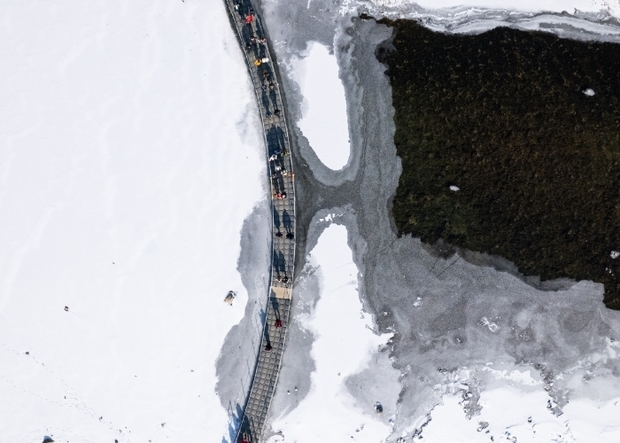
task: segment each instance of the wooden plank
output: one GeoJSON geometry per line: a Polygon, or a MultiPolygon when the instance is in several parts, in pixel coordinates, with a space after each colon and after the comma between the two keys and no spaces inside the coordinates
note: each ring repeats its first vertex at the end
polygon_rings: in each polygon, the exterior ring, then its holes
{"type": "Polygon", "coordinates": [[[272,296],[273,296],[280,299],[291,299],[291,292],[292,292],[290,288],[282,287],[277,287],[271,286],[272,296]]]}

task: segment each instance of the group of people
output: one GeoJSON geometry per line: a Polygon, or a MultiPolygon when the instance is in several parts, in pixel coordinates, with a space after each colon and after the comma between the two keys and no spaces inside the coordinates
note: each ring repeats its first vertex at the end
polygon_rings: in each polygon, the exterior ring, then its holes
{"type": "MultiPolygon", "coordinates": [[[[276,87],[275,82],[270,73],[268,69],[262,69],[262,82],[261,89],[266,93],[268,90],[270,94],[275,94],[276,87]]],[[[267,117],[272,115],[278,118],[282,115],[281,110],[277,108],[277,99],[273,98],[275,110],[274,108],[273,114],[267,109],[267,117]]],[[[254,63],[257,67],[269,61],[269,59],[265,57],[261,59],[257,59],[254,63]]],[[[264,37],[261,42],[265,40],[264,37]]]]}
{"type": "Polygon", "coordinates": [[[266,57],[262,57],[264,58],[258,58],[254,61],[254,65],[258,67],[259,66],[260,66],[264,63],[270,62],[268,61],[270,60],[266,57]]]}
{"type": "Polygon", "coordinates": [[[245,19],[246,23],[251,23],[254,19],[255,18],[254,11],[252,7],[250,7],[247,13],[248,14],[243,13],[242,6],[242,1],[240,0],[234,0],[234,4],[233,6],[235,11],[241,14],[244,19],[245,19]]]}
{"type": "MultiPolygon", "coordinates": [[[[271,178],[274,180],[278,179],[281,177],[286,177],[290,175],[291,179],[293,178],[293,174],[286,170],[283,165],[283,162],[278,162],[281,154],[283,156],[289,153],[277,149],[274,154],[269,157],[269,162],[274,164],[270,167],[271,171],[271,178]]],[[[276,199],[286,199],[286,192],[281,192],[273,194],[276,199]]]]}
{"type": "Polygon", "coordinates": [[[267,41],[264,35],[259,37],[254,34],[254,28],[253,23],[256,22],[256,16],[254,10],[250,7],[247,13],[243,13],[243,8],[240,0],[235,0],[234,8],[241,16],[246,26],[248,26],[250,34],[249,41],[246,40],[245,48],[247,52],[257,49],[257,44],[262,45],[262,50],[255,52],[256,58],[253,63],[257,67],[269,62],[269,58],[264,55],[266,55],[267,41]]]}
{"type": "MultiPolygon", "coordinates": [[[[287,232],[286,237],[288,240],[292,240],[294,238],[294,234],[291,232],[287,232]]],[[[275,235],[277,238],[281,238],[283,237],[283,233],[282,232],[278,230],[275,235]]]]}
{"type": "MultiPolygon", "coordinates": [[[[274,81],[266,68],[262,72],[263,81],[261,87],[262,91],[266,93],[269,91],[269,94],[275,94],[275,85],[274,81]]],[[[279,118],[281,115],[281,111],[277,107],[277,100],[275,97],[271,97],[274,102],[274,108],[273,115],[279,118]]],[[[269,110],[268,109],[267,114],[269,117],[271,114],[269,110]]],[[[262,64],[262,60],[260,65],[255,63],[256,66],[260,66],[262,64]]],[[[264,59],[269,60],[265,58],[264,59]]]]}
{"type": "MultiPolygon", "coordinates": [[[[263,83],[261,87],[263,91],[267,92],[268,88],[270,92],[275,91],[275,85],[272,81],[268,80],[269,81],[268,85],[266,85],[263,83]]],[[[265,70],[264,72],[266,72],[265,70]]]]}
{"type": "Polygon", "coordinates": [[[274,178],[276,177],[279,172],[282,176],[287,176],[288,172],[288,171],[278,164],[275,164],[273,170],[274,168],[274,175],[273,173],[274,178]]]}

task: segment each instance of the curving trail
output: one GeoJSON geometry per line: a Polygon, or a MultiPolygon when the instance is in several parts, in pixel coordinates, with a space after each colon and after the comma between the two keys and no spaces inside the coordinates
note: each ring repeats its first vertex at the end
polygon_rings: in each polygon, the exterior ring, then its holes
{"type": "Polygon", "coordinates": [[[290,144],[283,101],[277,73],[272,64],[272,55],[262,21],[249,0],[225,0],[227,12],[244,54],[255,93],[263,127],[271,191],[271,205],[273,213],[272,238],[272,258],[267,309],[263,333],[255,370],[236,441],[257,443],[261,440],[263,428],[277,383],[289,319],[294,273],[295,249],[295,193],[290,144]]]}

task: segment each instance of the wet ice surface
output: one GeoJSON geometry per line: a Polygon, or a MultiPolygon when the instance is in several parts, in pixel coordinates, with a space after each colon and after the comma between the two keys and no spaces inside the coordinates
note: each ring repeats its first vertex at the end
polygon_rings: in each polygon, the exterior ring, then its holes
{"type": "Polygon", "coordinates": [[[334,170],[342,169],[347,163],[349,156],[348,128],[345,99],[343,86],[338,77],[338,66],[335,56],[329,53],[328,48],[316,42],[309,42],[307,51],[302,58],[293,61],[292,73],[301,90],[304,100],[302,104],[303,118],[297,123],[300,129],[323,164],[334,170]]]}
{"type": "MultiPolygon", "coordinates": [[[[447,11],[425,11],[416,6],[376,4],[369,2],[313,0],[309,2],[270,1],[263,4],[270,35],[275,42],[290,114],[295,122],[300,119],[302,98],[297,83],[290,78],[291,61],[305,51],[307,42],[316,41],[335,49],[345,90],[352,148],[350,164],[337,173],[324,167],[294,124],[292,130],[300,148],[295,153],[299,204],[299,271],[292,315],[313,312],[320,284],[308,275],[303,261],[329,222],[345,224],[354,260],[360,272],[359,292],[366,311],[372,314],[380,332],[394,332],[390,350],[393,366],[402,374],[399,397],[391,393],[399,408],[388,441],[424,433],[457,441],[508,441],[518,434],[527,442],[533,428],[541,430],[532,441],[551,441],[561,435],[560,441],[580,441],[578,429],[602,439],[619,434],[616,402],[620,399],[618,345],[620,337],[620,314],[603,307],[603,286],[591,282],[557,281],[541,283],[534,277],[522,277],[506,259],[463,251],[433,249],[410,237],[397,238],[389,214],[389,202],[396,189],[401,168],[392,139],[394,130],[390,88],[382,66],[374,59],[375,46],[392,36],[388,27],[350,17],[358,10],[395,17],[404,16],[421,18],[430,28],[460,32],[479,32],[500,24],[526,29],[539,29],[579,39],[620,40],[617,21],[595,11],[570,15],[457,8],[447,11]],[[438,436],[455,419],[472,428],[471,438],[455,434],[438,436]],[[523,408],[531,411],[532,423],[523,422],[523,408]],[[519,382],[514,371],[531,374],[519,382]],[[605,413],[603,421],[596,416],[597,406],[605,413]],[[478,433],[478,421],[490,422],[478,433]],[[508,427],[519,427],[512,435],[505,434],[508,427]]],[[[271,410],[280,421],[309,395],[312,373],[316,367],[309,355],[315,337],[298,326],[292,324],[278,388],[271,410]],[[286,393],[285,385],[299,386],[299,393],[294,399],[286,393]]],[[[379,364],[357,375],[365,380],[364,389],[354,389],[354,383],[346,384],[362,410],[368,410],[374,403],[367,392],[391,384],[379,364]]]]}

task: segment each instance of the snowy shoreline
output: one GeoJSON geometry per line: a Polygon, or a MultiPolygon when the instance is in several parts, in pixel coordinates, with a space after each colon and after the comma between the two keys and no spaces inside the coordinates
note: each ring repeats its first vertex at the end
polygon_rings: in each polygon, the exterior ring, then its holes
{"type": "Polygon", "coordinates": [[[344,15],[355,14],[366,14],[378,18],[418,20],[429,29],[440,32],[478,34],[499,26],[506,26],[523,30],[551,32],[563,38],[617,42],[620,38],[620,5],[606,9],[596,7],[594,2],[585,1],[572,4],[568,2],[555,0],[537,2],[529,7],[522,3],[513,4],[505,0],[491,0],[479,3],[475,6],[466,6],[451,0],[447,0],[443,3],[429,2],[415,2],[396,0],[386,0],[364,1],[346,0],[339,12],[344,15]]]}

